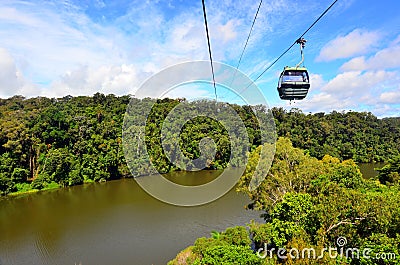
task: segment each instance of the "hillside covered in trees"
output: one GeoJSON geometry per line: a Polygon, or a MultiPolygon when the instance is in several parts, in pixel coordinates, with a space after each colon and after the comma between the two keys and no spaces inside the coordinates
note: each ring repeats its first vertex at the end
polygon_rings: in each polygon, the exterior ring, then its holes
{"type": "MultiPolygon", "coordinates": [[[[6,194],[14,192],[74,185],[88,182],[108,180],[131,176],[127,167],[122,146],[122,126],[127,106],[131,99],[129,96],[105,95],[98,93],[91,97],[85,96],[74,97],[68,96],[58,99],[41,97],[26,99],[20,96],[0,100],[0,194],[6,194]]],[[[345,113],[334,112],[330,113],[305,114],[295,108],[290,111],[273,107],[272,112],[275,118],[277,136],[284,136],[291,140],[293,146],[301,148],[312,157],[320,159],[328,154],[341,160],[352,159],[357,162],[387,161],[400,153],[400,118],[391,118],[379,119],[370,113],[349,112],[345,113]]],[[[170,164],[160,145],[160,127],[169,111],[185,99],[165,99],[161,100],[145,99],[134,99],[135,111],[132,119],[146,119],[146,144],[150,157],[160,172],[172,171],[178,169],[170,164]],[[156,103],[149,117],[141,116],[141,107],[156,103]]],[[[202,117],[186,124],[180,136],[180,146],[187,157],[195,158],[199,156],[199,140],[206,136],[212,137],[217,144],[216,158],[208,168],[224,168],[229,160],[230,146],[226,132],[217,122],[202,117]]],[[[249,136],[249,150],[254,151],[260,143],[260,133],[251,108],[247,106],[232,105],[244,122],[249,136]]],[[[258,105],[259,111],[269,112],[258,105]]]]}
{"type": "Polygon", "coordinates": [[[247,193],[251,200],[248,208],[261,210],[265,223],[250,222],[246,227],[241,226],[228,228],[224,231],[213,231],[210,238],[203,237],[196,240],[193,245],[180,252],[168,265],[247,264],[252,265],[293,264],[350,264],[354,265],[367,264],[400,264],[400,194],[399,169],[400,155],[392,160],[380,173],[379,180],[364,179],[353,159],[341,161],[337,158],[327,155],[320,159],[312,157],[303,150],[294,147],[289,139],[280,137],[277,142],[273,164],[265,179],[259,187],[252,192],[247,188],[254,171],[256,162],[259,158],[260,148],[255,149],[250,155],[250,161],[237,189],[242,192],[247,193]]]}

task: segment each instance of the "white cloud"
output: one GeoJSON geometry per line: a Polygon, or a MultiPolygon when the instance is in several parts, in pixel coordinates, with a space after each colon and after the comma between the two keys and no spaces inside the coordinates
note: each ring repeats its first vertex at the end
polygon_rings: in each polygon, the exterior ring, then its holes
{"type": "Polygon", "coordinates": [[[346,71],[370,70],[381,69],[388,69],[393,68],[400,67],[400,45],[396,45],[398,46],[391,47],[381,50],[371,57],[367,59],[363,56],[364,57],[358,57],[354,58],[346,63],[342,65],[341,70],[346,71]]]}
{"type": "MultiPolygon", "coordinates": [[[[106,93],[125,93],[127,87],[136,87],[150,75],[168,66],[186,61],[197,60],[209,60],[201,9],[193,13],[193,9],[184,10],[167,20],[156,3],[149,1],[138,1],[123,15],[117,18],[106,26],[93,21],[77,6],[67,1],[60,3],[54,2],[16,3],[12,5],[3,2],[0,6],[0,36],[8,36],[0,39],[0,46],[8,47],[12,56],[15,60],[14,67],[23,66],[24,76],[30,78],[32,82],[42,86],[38,93],[45,96],[54,96],[88,94],[99,91],[106,93]]],[[[218,7],[212,7],[209,11],[214,13],[209,20],[214,61],[223,61],[230,56],[237,55],[242,45],[237,45],[239,36],[245,38],[256,7],[255,2],[240,5],[227,1],[224,5],[234,7],[229,13],[218,7]]],[[[14,91],[24,91],[21,81],[13,84],[14,91]]],[[[106,8],[101,0],[94,4],[98,8],[106,8]]],[[[262,35],[253,33],[252,40],[256,39],[262,35]]],[[[260,14],[260,22],[265,15],[260,14]]],[[[32,88],[28,95],[33,94],[32,88]]]]}
{"type": "Polygon", "coordinates": [[[326,83],[323,78],[321,74],[316,74],[312,73],[311,75],[310,73],[310,82],[311,86],[310,91],[317,90],[318,90],[326,83]]]}
{"type": "Polygon", "coordinates": [[[368,53],[372,49],[376,46],[376,42],[380,39],[380,35],[377,31],[369,31],[358,29],[356,29],[344,36],[339,36],[335,39],[329,42],[322,48],[318,57],[317,56],[317,61],[331,61],[337,59],[343,58],[347,58],[368,53]]]}
{"type": "Polygon", "coordinates": [[[374,114],[380,118],[389,117],[399,117],[400,113],[400,104],[394,105],[383,104],[379,104],[374,106],[373,106],[371,110],[374,114]]]}
{"type": "MultiPolygon", "coordinates": [[[[157,1],[135,1],[120,15],[108,20],[108,24],[92,20],[85,12],[88,4],[76,7],[71,1],[53,2],[45,1],[27,2],[0,2],[0,47],[6,47],[15,60],[15,64],[23,73],[25,77],[43,88],[41,93],[45,95],[57,95],[74,94],[79,92],[86,93],[95,89],[103,89],[103,93],[116,91],[118,87],[126,87],[128,78],[112,71],[103,69],[122,67],[128,65],[136,68],[135,84],[145,80],[140,79],[171,65],[190,60],[209,60],[202,13],[200,4],[183,9],[176,13],[165,13],[157,1]],[[96,78],[96,72],[109,75],[109,77],[96,78]]],[[[258,1],[245,1],[238,5],[236,1],[226,0],[218,2],[209,2],[207,8],[214,61],[225,61],[233,58],[237,59],[245,41],[255,12],[258,6],[258,1]]],[[[266,31],[272,31],[274,25],[279,25],[285,18],[282,13],[288,13],[287,0],[275,0],[263,4],[247,50],[257,46],[266,31]]],[[[96,0],[93,4],[96,10],[108,8],[102,0],[96,0]]],[[[266,59],[258,56],[252,65],[266,59]]]]}
{"type": "Polygon", "coordinates": [[[384,110],[383,105],[400,103],[400,93],[399,89],[395,90],[392,89],[393,83],[393,79],[397,87],[399,77],[397,72],[375,71],[364,72],[358,71],[352,71],[339,74],[327,82],[322,79],[322,76],[316,75],[311,75],[311,86],[310,93],[307,98],[295,103],[305,111],[318,112],[329,112],[333,110],[346,110],[379,109],[384,110]]]}
{"type": "Polygon", "coordinates": [[[222,36],[219,38],[221,38],[223,43],[227,43],[229,41],[235,40],[237,36],[237,32],[235,30],[237,26],[239,23],[237,20],[230,20],[224,25],[219,25],[218,28],[217,36],[222,36]]]}
{"type": "Polygon", "coordinates": [[[19,88],[22,80],[20,74],[17,70],[14,60],[11,56],[7,51],[8,50],[2,49],[0,47],[0,93],[7,96],[11,95],[16,92],[19,88]]]}
{"type": "MultiPolygon", "coordinates": [[[[153,58],[153,61],[159,61],[162,57],[164,61],[173,64],[184,61],[182,60],[206,59],[208,54],[206,49],[207,47],[207,43],[204,34],[204,26],[197,20],[190,16],[183,15],[180,19],[185,22],[171,21],[166,29],[164,27],[166,38],[165,42],[159,45],[158,50],[158,58],[153,58]],[[169,57],[175,60],[171,60],[165,59],[169,57]],[[179,58],[183,58],[180,61],[179,58]]],[[[164,64],[163,67],[168,66],[164,64]]]]}
{"type": "Polygon", "coordinates": [[[364,70],[368,68],[367,65],[365,58],[365,56],[360,56],[355,58],[354,58],[349,61],[345,63],[341,66],[340,70],[345,71],[360,71],[364,70]]]}
{"type": "MultiPolygon", "coordinates": [[[[130,43],[131,37],[115,26],[110,25],[104,26],[94,23],[76,7],[71,5],[67,8],[48,3],[24,4],[18,9],[0,5],[0,36],[8,36],[0,39],[0,46],[7,47],[10,52],[6,58],[3,50],[1,54],[1,66],[4,77],[0,89],[2,97],[18,94],[22,94],[26,96],[55,96],[91,94],[99,91],[105,93],[127,94],[128,90],[137,87],[149,74],[150,65],[158,65],[150,70],[155,71],[160,69],[158,61],[163,60],[163,56],[157,56],[155,47],[148,47],[156,54],[152,64],[150,59],[143,67],[140,56],[136,53],[129,54],[129,50],[137,51],[135,46],[139,41],[130,43]],[[18,66],[22,66],[25,76],[38,85],[34,86],[25,81],[18,66]],[[134,64],[131,58],[138,59],[134,64]],[[41,89],[36,88],[40,85],[41,89]]],[[[157,25],[157,16],[143,26],[144,31],[149,24],[157,25]]],[[[140,55],[145,57],[146,53],[140,55]]]]}
{"type": "Polygon", "coordinates": [[[379,97],[379,101],[382,103],[393,104],[400,104],[400,87],[395,91],[386,92],[382,93],[379,97]]]}
{"type": "MultiPolygon", "coordinates": [[[[26,62],[25,76],[32,77],[32,81],[40,83],[47,82],[79,65],[86,64],[97,65],[122,62],[121,57],[123,50],[121,46],[125,44],[120,38],[120,33],[108,28],[103,28],[91,23],[86,16],[74,10],[65,11],[65,10],[60,11],[56,9],[49,3],[38,3],[27,6],[21,6],[19,10],[14,9],[6,16],[0,17],[0,36],[8,36],[0,38],[0,46],[7,47],[16,60],[16,65],[20,64],[20,58],[24,58],[26,62]]],[[[0,7],[0,9],[6,10],[11,9],[6,7],[0,7]]]]}
{"type": "Polygon", "coordinates": [[[32,27],[37,27],[42,26],[42,24],[41,20],[35,17],[28,15],[25,13],[21,12],[15,8],[5,6],[7,7],[0,7],[0,20],[9,22],[18,25],[20,25],[32,27]]]}
{"type": "Polygon", "coordinates": [[[296,102],[296,107],[299,107],[306,112],[329,112],[333,110],[341,110],[351,107],[353,102],[350,98],[344,99],[338,99],[335,95],[328,93],[324,92],[320,92],[313,95],[309,95],[306,99],[296,102]]]}
{"type": "Polygon", "coordinates": [[[50,95],[56,97],[60,97],[66,95],[71,95],[75,96],[80,95],[91,95],[100,91],[119,95],[124,94],[133,94],[135,90],[139,87],[141,81],[146,74],[137,70],[135,66],[122,64],[121,66],[102,66],[97,68],[93,68],[88,66],[82,66],[65,74],[58,80],[51,84],[51,90],[47,91],[44,90],[46,95],[50,95]]]}
{"type": "Polygon", "coordinates": [[[5,98],[10,97],[14,95],[20,94],[25,96],[29,96],[36,95],[40,91],[30,83],[26,81],[21,71],[17,67],[14,59],[9,53],[6,49],[0,48],[0,97],[5,98]]]}
{"type": "Polygon", "coordinates": [[[396,39],[391,42],[390,46],[395,46],[400,45],[400,35],[398,35],[396,39]]]}
{"type": "MultiPolygon", "coordinates": [[[[22,94],[26,96],[40,96],[90,95],[97,92],[120,94],[133,93],[147,78],[166,67],[182,62],[196,60],[209,60],[201,3],[171,1],[174,7],[166,8],[166,2],[132,0],[130,4],[116,9],[118,15],[107,11],[115,3],[97,0],[75,6],[72,1],[38,1],[0,1],[0,46],[8,50],[0,50],[0,97],[22,94]]],[[[380,51],[376,52],[376,44],[382,36],[387,36],[388,32],[380,32],[367,29],[357,29],[349,33],[339,36],[323,47],[317,59],[321,61],[330,61],[340,58],[349,58],[348,62],[341,66],[341,73],[327,81],[325,74],[330,75],[338,70],[334,64],[325,64],[322,74],[311,74],[311,89],[308,97],[297,104],[307,110],[331,110],[337,108],[351,108],[364,104],[385,110],[384,105],[389,106],[396,104],[398,91],[390,85],[399,81],[400,53],[400,35],[380,51]]],[[[282,50],[283,43],[294,33],[303,31],[305,23],[287,23],[289,15],[296,21],[305,15],[318,15],[324,3],[306,0],[301,3],[294,3],[287,0],[274,0],[263,2],[239,70],[256,78],[282,50]]],[[[220,0],[207,2],[207,8],[212,50],[214,60],[237,64],[253,20],[259,1],[220,0]]],[[[276,89],[277,76],[273,72],[264,74],[257,82],[277,98],[276,89]]],[[[173,91],[178,96],[185,94],[203,96],[207,93],[200,87],[194,87],[189,90],[173,91]]],[[[353,1],[337,5],[331,14],[339,16],[353,1]]],[[[316,37],[326,43],[317,30],[310,34],[310,53],[316,37]]],[[[282,60],[291,60],[289,55],[282,60]]]]}
{"type": "Polygon", "coordinates": [[[396,77],[396,73],[392,72],[380,71],[375,71],[367,72],[363,73],[359,71],[353,71],[349,72],[346,72],[339,74],[325,85],[320,90],[332,94],[339,98],[344,98],[352,96],[357,96],[358,100],[360,96],[367,94],[366,93],[372,88],[378,85],[381,85],[388,82],[396,77]]]}

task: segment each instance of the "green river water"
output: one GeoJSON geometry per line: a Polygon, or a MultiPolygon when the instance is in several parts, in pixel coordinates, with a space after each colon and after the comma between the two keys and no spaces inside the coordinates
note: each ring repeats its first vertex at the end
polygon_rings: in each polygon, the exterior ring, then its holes
{"type": "MultiPolygon", "coordinates": [[[[214,202],[199,207],[181,207],[169,205],[156,200],[141,189],[134,179],[125,179],[104,183],[97,183],[0,199],[0,265],[72,265],[76,264],[89,265],[153,265],[163,264],[175,257],[178,252],[194,242],[196,238],[209,235],[212,230],[222,231],[231,226],[244,225],[253,219],[261,221],[258,212],[244,210],[244,207],[249,201],[245,195],[237,193],[233,190],[214,202]]],[[[203,171],[188,173],[177,172],[167,177],[181,184],[196,185],[209,181],[218,176],[219,171],[203,171]]],[[[366,179],[375,175],[374,167],[380,167],[384,164],[361,164],[360,168],[366,179]]]]}

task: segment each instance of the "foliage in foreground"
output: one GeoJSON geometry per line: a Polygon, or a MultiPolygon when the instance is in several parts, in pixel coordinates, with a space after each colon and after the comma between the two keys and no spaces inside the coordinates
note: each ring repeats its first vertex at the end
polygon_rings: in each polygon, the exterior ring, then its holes
{"type": "MultiPolygon", "coordinates": [[[[246,238],[245,227],[232,228],[241,232],[241,240],[230,240],[236,233],[228,235],[224,232],[219,236],[214,232],[212,238],[199,238],[194,244],[193,251],[200,263],[170,263],[174,264],[212,264],[214,256],[223,259],[238,258],[232,264],[400,264],[400,188],[398,183],[390,182],[390,186],[375,180],[364,180],[357,166],[352,160],[341,161],[328,155],[319,160],[293,146],[288,138],[279,138],[273,164],[264,181],[256,190],[250,192],[247,188],[256,163],[250,161],[237,190],[247,193],[251,199],[249,208],[263,211],[264,223],[251,222],[248,226],[250,238],[246,238]],[[343,255],[337,255],[332,258],[327,251],[323,252],[323,248],[338,248],[338,238],[345,239],[343,255]],[[315,258],[301,258],[302,249],[315,249],[315,258]],[[362,253],[358,256],[346,255],[346,250],[356,248],[362,253]],[[258,249],[266,258],[252,259],[258,249]],[[245,247],[238,255],[243,259],[235,257],[239,245],[245,247]],[[279,247],[287,251],[282,253],[286,258],[279,257],[278,252],[279,247]],[[368,256],[363,256],[362,252],[368,248],[368,256]],[[390,258],[377,257],[386,253],[390,258]],[[264,252],[266,246],[274,252],[264,252]],[[296,248],[300,254],[291,251],[296,248]],[[220,251],[227,251],[223,255],[220,251]],[[253,255],[248,256],[252,251],[253,255]]],[[[396,157],[389,166],[380,172],[392,172],[397,169],[396,157]]],[[[260,147],[250,154],[250,160],[259,160],[260,147]]]]}
{"type": "Polygon", "coordinates": [[[196,240],[194,246],[190,247],[190,252],[185,251],[186,255],[184,259],[182,258],[182,254],[178,255],[175,259],[169,262],[168,265],[178,265],[182,264],[199,265],[221,265],[238,264],[261,265],[262,262],[253,251],[250,246],[251,242],[248,231],[243,227],[235,227],[229,228],[225,231],[220,233],[216,232],[212,233],[212,238],[207,238],[203,237],[196,240]]]}
{"type": "Polygon", "coordinates": [[[378,177],[380,182],[385,184],[390,185],[400,184],[400,154],[392,159],[389,160],[387,166],[386,164],[383,168],[379,169],[379,173],[378,177]]]}

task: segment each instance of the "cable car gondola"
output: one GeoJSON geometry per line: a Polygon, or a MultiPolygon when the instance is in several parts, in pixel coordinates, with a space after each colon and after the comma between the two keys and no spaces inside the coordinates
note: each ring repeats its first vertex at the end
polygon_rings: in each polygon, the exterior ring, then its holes
{"type": "Polygon", "coordinates": [[[308,73],[306,68],[302,67],[285,67],[283,71],[280,76],[278,84],[278,91],[279,95],[282,100],[300,100],[305,98],[307,94],[310,87],[309,78],[308,73]]]}
{"type": "Polygon", "coordinates": [[[294,67],[290,67],[286,66],[282,72],[279,79],[277,88],[279,95],[282,100],[299,100],[304,99],[307,95],[308,91],[310,87],[309,77],[307,69],[304,67],[300,67],[304,60],[303,49],[305,45],[306,40],[302,38],[298,40],[297,39],[296,43],[300,44],[301,54],[302,58],[301,62],[294,67]]]}

